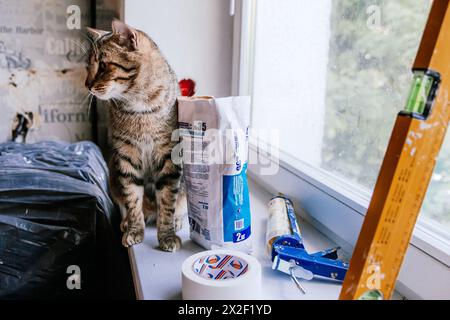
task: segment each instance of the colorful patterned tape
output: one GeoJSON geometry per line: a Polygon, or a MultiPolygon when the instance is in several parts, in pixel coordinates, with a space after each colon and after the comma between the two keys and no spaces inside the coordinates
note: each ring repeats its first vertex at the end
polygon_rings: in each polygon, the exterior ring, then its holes
{"type": "Polygon", "coordinates": [[[193,266],[194,272],[200,276],[206,279],[215,280],[221,280],[237,278],[245,274],[248,270],[248,263],[244,260],[240,258],[230,255],[209,255],[196,260],[193,266]]]}

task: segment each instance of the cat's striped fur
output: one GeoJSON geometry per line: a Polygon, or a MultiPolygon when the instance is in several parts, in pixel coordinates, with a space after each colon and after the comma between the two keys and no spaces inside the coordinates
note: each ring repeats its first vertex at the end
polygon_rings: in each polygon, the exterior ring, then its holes
{"type": "Polygon", "coordinates": [[[128,247],[143,241],[145,222],[151,215],[156,214],[158,237],[160,248],[166,251],[174,251],[181,247],[181,239],[174,233],[180,228],[186,200],[180,191],[181,168],[173,163],[171,154],[176,142],[171,141],[172,132],[177,128],[177,98],[179,91],[177,78],[155,43],[145,34],[115,19],[112,24],[112,33],[91,29],[87,30],[93,40],[93,45],[89,59],[86,86],[97,98],[110,101],[110,127],[113,149],[110,165],[110,188],[114,200],[121,208],[123,217],[121,228],[124,233],[122,240],[123,245],[128,247]]]}

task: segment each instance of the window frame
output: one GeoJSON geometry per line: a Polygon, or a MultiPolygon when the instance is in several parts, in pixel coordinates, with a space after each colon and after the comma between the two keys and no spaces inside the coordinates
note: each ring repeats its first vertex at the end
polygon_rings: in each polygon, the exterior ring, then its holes
{"type": "MultiPolygon", "coordinates": [[[[286,194],[293,198],[297,205],[301,203],[300,215],[320,231],[340,245],[346,254],[350,256],[356,243],[371,197],[371,192],[355,185],[319,168],[314,167],[300,160],[294,159],[280,150],[281,159],[268,158],[265,151],[250,143],[249,154],[249,159],[264,159],[264,164],[268,161],[279,161],[280,170],[276,176],[262,176],[258,174],[261,164],[249,165],[249,176],[269,191],[275,194],[281,192],[286,194]],[[335,225],[341,226],[338,230],[335,225]]],[[[422,218],[417,222],[397,283],[397,290],[406,297],[412,299],[441,299],[450,297],[450,243],[439,236],[438,226],[429,219],[422,218]]],[[[257,0],[237,0],[234,30],[233,89],[233,95],[252,95],[253,91],[254,58],[256,15],[257,0]]]]}

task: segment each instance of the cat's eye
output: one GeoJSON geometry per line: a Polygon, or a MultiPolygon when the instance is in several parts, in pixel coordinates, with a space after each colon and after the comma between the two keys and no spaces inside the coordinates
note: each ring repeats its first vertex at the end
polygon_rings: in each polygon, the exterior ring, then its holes
{"type": "Polygon", "coordinates": [[[100,62],[99,67],[99,71],[102,72],[106,70],[106,63],[102,62],[100,62]]]}

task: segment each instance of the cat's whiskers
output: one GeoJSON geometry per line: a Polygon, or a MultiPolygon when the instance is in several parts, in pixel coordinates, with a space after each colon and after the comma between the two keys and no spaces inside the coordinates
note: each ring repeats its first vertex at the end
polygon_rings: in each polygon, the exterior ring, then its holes
{"type": "Polygon", "coordinates": [[[83,36],[90,42],[91,46],[94,51],[96,56],[98,56],[98,47],[96,43],[97,42],[95,42],[87,35],[83,33],[81,33],[82,35],[83,36]]]}
{"type": "Polygon", "coordinates": [[[129,104],[133,104],[137,103],[137,101],[144,97],[141,92],[133,91],[131,90],[126,93],[134,95],[132,99],[124,95],[123,95],[119,98],[118,99],[123,101],[129,104]]]}
{"type": "Polygon", "coordinates": [[[149,97],[141,91],[143,90],[132,89],[129,89],[127,92],[127,94],[130,94],[134,96],[135,101],[130,101],[127,97],[123,96],[123,98],[127,99],[131,102],[136,102],[138,100],[144,100],[149,97]]]}
{"type": "Polygon", "coordinates": [[[131,106],[135,105],[136,104],[136,100],[133,100],[127,97],[121,97],[120,100],[124,102],[126,105],[131,106]]]}
{"type": "Polygon", "coordinates": [[[80,104],[80,105],[84,105],[88,100],[91,95],[91,94],[89,91],[82,100],[80,104]]]}
{"type": "Polygon", "coordinates": [[[119,107],[118,103],[115,98],[111,98],[111,100],[118,109],[119,107]]]}
{"type": "Polygon", "coordinates": [[[88,119],[91,120],[91,107],[93,100],[94,96],[90,91],[88,96],[90,97],[90,98],[88,106],[88,110],[87,111],[88,115],[88,119]]]}
{"type": "Polygon", "coordinates": [[[77,46],[82,50],[84,55],[86,55],[88,50],[84,47],[83,43],[84,45],[84,43],[76,41],[72,39],[70,39],[71,42],[77,46]]]}

